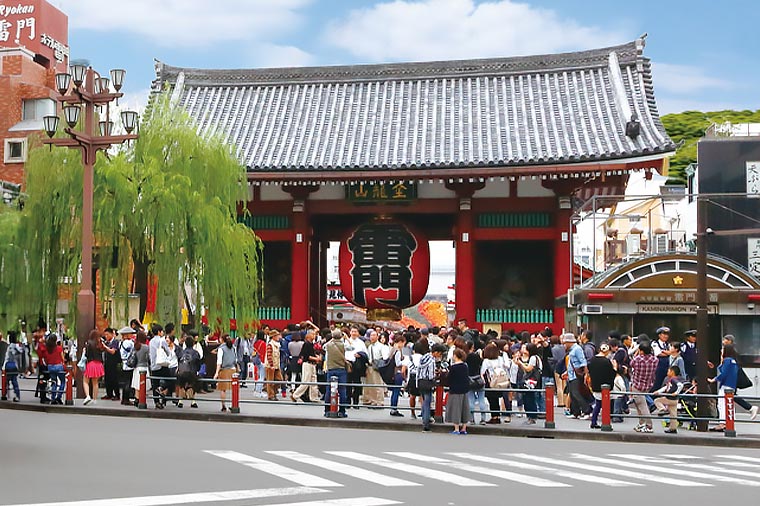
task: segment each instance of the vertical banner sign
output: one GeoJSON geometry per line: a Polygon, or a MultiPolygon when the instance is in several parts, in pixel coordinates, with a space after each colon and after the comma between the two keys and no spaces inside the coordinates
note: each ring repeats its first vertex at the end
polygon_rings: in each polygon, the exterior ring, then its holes
{"type": "Polygon", "coordinates": [[[760,161],[748,161],[746,164],[746,192],[748,193],[748,197],[760,198],[760,161]]]}
{"type": "Polygon", "coordinates": [[[748,269],[751,274],[756,277],[760,279],[760,238],[748,238],[748,269]]]}
{"type": "Polygon", "coordinates": [[[422,300],[427,292],[430,268],[429,247],[427,239],[409,225],[385,219],[378,219],[361,225],[352,231],[341,243],[339,257],[339,269],[342,291],[347,300],[359,307],[370,309],[394,309],[399,310],[413,306],[422,300]]]}

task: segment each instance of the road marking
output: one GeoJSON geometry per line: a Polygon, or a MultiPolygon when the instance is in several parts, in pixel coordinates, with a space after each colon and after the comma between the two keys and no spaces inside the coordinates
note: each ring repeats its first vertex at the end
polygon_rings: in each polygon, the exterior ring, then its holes
{"type": "Polygon", "coordinates": [[[700,460],[703,458],[702,457],[690,455],[674,454],[662,454],[661,456],[665,458],[679,459],[688,460],[700,460]]]}
{"type": "Polygon", "coordinates": [[[328,490],[306,487],[292,487],[290,488],[280,488],[211,492],[169,495],[87,500],[49,503],[21,504],[12,506],[155,506],[215,502],[232,501],[273,497],[280,497],[324,493],[328,490]]]}
{"type": "Polygon", "coordinates": [[[218,457],[238,463],[265,473],[267,473],[303,486],[320,487],[341,487],[344,485],[310,474],[299,471],[271,462],[234,451],[224,451],[206,450],[205,452],[218,457]]]}
{"type": "Polygon", "coordinates": [[[572,485],[508,471],[499,469],[494,469],[487,467],[473,465],[435,457],[408,452],[387,452],[385,453],[405,459],[420,461],[428,463],[450,466],[462,471],[486,475],[537,487],[552,488],[556,488],[571,487],[572,485]]]}
{"type": "Polygon", "coordinates": [[[420,476],[431,479],[445,482],[450,484],[467,487],[482,487],[497,486],[497,485],[468,478],[455,474],[425,468],[425,467],[400,462],[396,462],[370,455],[349,451],[326,451],[326,453],[349,459],[356,460],[366,463],[399,471],[407,472],[415,476],[420,476]]]}
{"type": "Polygon", "coordinates": [[[520,469],[540,471],[566,478],[608,486],[618,487],[633,486],[642,486],[642,484],[613,479],[600,476],[592,476],[556,468],[536,465],[522,462],[517,462],[491,457],[466,453],[450,452],[448,454],[458,457],[496,465],[509,466],[517,465],[520,469]]]}
{"type": "Polygon", "coordinates": [[[688,468],[689,469],[699,469],[714,472],[719,472],[754,478],[760,478],[760,473],[756,472],[746,471],[731,469],[721,469],[717,463],[712,465],[704,464],[699,464],[692,462],[674,462],[670,460],[657,459],[639,455],[629,454],[608,454],[615,457],[656,464],[674,465],[688,468]]]}
{"type": "Polygon", "coordinates": [[[716,455],[716,457],[737,460],[751,462],[756,463],[760,463],[760,458],[758,458],[736,455],[716,455]]]}
{"type": "Polygon", "coordinates": [[[738,462],[720,461],[716,461],[715,464],[718,465],[737,467],[749,468],[756,469],[760,468],[760,464],[755,464],[744,462],[738,462]]]}
{"type": "MultiPolygon", "coordinates": [[[[704,479],[726,482],[749,486],[760,486],[760,482],[753,481],[717,475],[680,469],[671,469],[663,466],[657,468],[655,472],[667,474],[674,474],[693,478],[704,479]]],[[[581,454],[572,454],[576,458],[599,463],[620,466],[628,468],[641,469],[641,464],[634,462],[628,462],[581,454]]],[[[660,463],[671,464],[671,461],[662,460],[660,463]]],[[[642,460],[648,462],[652,462],[645,456],[642,460]]],[[[639,458],[644,456],[635,456],[639,458]]]]}
{"type": "Polygon", "coordinates": [[[305,464],[310,465],[348,475],[353,478],[367,481],[389,487],[423,486],[421,484],[381,474],[335,461],[324,459],[293,451],[266,451],[266,453],[292,460],[305,464]]]}
{"type": "MultiPolygon", "coordinates": [[[[711,487],[714,485],[708,483],[691,481],[680,479],[664,477],[631,471],[625,471],[627,477],[671,485],[687,487],[687,486],[711,487]]],[[[574,468],[588,470],[603,473],[621,475],[622,471],[613,467],[605,466],[600,466],[575,462],[567,463],[574,468]]],[[[535,462],[542,462],[553,465],[557,464],[556,460],[522,453],[506,453],[505,455],[535,462]]]]}
{"type": "Polygon", "coordinates": [[[398,501],[373,497],[362,497],[358,498],[334,499],[282,504],[280,503],[260,506],[382,506],[399,504],[403,504],[398,501]]]}

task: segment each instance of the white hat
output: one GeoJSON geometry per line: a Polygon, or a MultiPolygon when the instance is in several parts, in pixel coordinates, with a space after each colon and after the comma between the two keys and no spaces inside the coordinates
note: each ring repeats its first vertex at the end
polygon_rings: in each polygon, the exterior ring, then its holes
{"type": "Polygon", "coordinates": [[[125,326],[118,331],[118,333],[123,335],[126,334],[136,334],[136,330],[128,326],[125,326]]]}

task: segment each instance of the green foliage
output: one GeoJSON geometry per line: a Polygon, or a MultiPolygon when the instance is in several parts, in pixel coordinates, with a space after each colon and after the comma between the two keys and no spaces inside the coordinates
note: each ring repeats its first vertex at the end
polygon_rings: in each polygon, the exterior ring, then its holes
{"type": "Polygon", "coordinates": [[[670,161],[670,174],[672,182],[681,183],[687,182],[684,170],[689,164],[697,162],[697,141],[704,136],[706,129],[714,123],[722,123],[726,122],[737,123],[760,122],[760,110],[754,111],[747,110],[743,111],[724,110],[711,112],[689,111],[676,114],[670,114],[662,117],[663,124],[669,136],[677,143],[684,142],[670,161]]]}
{"type": "MultiPolygon", "coordinates": [[[[135,265],[147,265],[149,273],[157,277],[159,284],[156,319],[163,322],[179,320],[180,291],[187,287],[196,295],[196,307],[209,306],[212,317],[225,322],[234,312],[239,322],[255,321],[262,287],[261,268],[262,244],[250,230],[236,220],[236,205],[247,197],[246,173],[221,138],[200,138],[189,116],[182,110],[170,105],[168,97],[159,96],[155,100],[134,145],[112,157],[99,156],[95,167],[93,228],[100,272],[100,297],[126,297],[134,282],[132,275],[135,265]]],[[[26,167],[28,197],[22,212],[0,214],[0,257],[3,267],[0,271],[0,303],[11,321],[18,317],[54,314],[61,279],[76,279],[81,259],[82,166],[80,153],[71,149],[41,147],[32,150],[26,167]]],[[[113,316],[118,321],[126,318],[126,314],[113,316]]]]}

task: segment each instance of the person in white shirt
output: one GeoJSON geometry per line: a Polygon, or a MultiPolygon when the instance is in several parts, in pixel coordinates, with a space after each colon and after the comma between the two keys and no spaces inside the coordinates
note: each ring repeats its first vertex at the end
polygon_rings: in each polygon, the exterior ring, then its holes
{"type": "MultiPolygon", "coordinates": [[[[382,385],[384,382],[376,366],[377,363],[382,360],[388,360],[390,356],[390,347],[379,342],[379,335],[375,329],[369,332],[370,343],[367,347],[367,354],[369,361],[369,365],[367,369],[366,383],[372,385],[382,385]]],[[[365,404],[372,406],[383,406],[384,402],[385,388],[381,386],[364,387],[364,392],[365,404]]]]}
{"type": "MultiPolygon", "coordinates": [[[[358,327],[352,326],[349,332],[349,337],[344,341],[345,353],[345,358],[351,369],[348,375],[348,383],[355,384],[363,383],[364,377],[364,368],[354,367],[358,358],[361,360],[360,355],[362,353],[367,357],[367,348],[363,340],[361,339],[358,327]]],[[[347,386],[347,395],[349,402],[353,404],[356,409],[358,409],[363,390],[362,386],[347,386]]]]}

